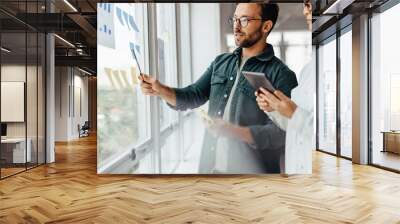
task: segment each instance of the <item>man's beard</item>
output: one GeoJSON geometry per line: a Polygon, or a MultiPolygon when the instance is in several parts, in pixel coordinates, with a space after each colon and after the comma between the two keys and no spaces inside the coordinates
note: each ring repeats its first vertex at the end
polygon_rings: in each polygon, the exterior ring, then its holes
{"type": "MultiPolygon", "coordinates": [[[[240,47],[244,48],[248,48],[252,46],[256,43],[262,38],[263,38],[263,34],[261,30],[261,26],[260,29],[257,30],[251,34],[246,35],[248,36],[248,37],[240,42],[235,38],[235,44],[240,47]]],[[[245,33],[241,33],[239,34],[243,34],[245,33]]]]}

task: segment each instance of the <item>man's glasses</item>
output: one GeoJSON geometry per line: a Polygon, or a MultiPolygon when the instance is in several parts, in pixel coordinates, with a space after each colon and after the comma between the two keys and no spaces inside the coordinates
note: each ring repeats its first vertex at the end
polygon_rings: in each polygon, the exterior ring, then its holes
{"type": "Polygon", "coordinates": [[[240,26],[243,28],[247,26],[250,21],[255,20],[261,20],[263,19],[259,19],[247,17],[243,17],[239,18],[232,17],[228,19],[228,21],[230,25],[234,25],[237,22],[239,22],[240,26]]]}

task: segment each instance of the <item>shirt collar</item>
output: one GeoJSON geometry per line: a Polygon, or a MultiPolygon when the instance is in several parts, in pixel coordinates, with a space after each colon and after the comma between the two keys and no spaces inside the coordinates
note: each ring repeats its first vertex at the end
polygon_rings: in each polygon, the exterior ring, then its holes
{"type": "MultiPolygon", "coordinates": [[[[263,52],[255,57],[257,59],[261,61],[267,61],[271,60],[274,55],[274,53],[273,46],[267,43],[267,45],[263,52]]],[[[233,52],[235,55],[240,57],[242,53],[242,47],[237,47],[233,52]]]]}

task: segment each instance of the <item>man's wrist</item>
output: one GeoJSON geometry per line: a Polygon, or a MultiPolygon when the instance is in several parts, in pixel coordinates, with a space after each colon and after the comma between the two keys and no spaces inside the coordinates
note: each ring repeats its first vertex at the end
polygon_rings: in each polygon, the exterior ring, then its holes
{"type": "Polygon", "coordinates": [[[175,91],[174,89],[160,83],[158,94],[162,99],[166,101],[173,106],[176,106],[176,96],[175,91]]]}
{"type": "Polygon", "coordinates": [[[295,105],[294,103],[292,110],[291,110],[289,115],[289,119],[291,119],[296,111],[297,107],[296,103],[295,105]]]}
{"type": "Polygon", "coordinates": [[[158,95],[161,97],[163,97],[167,95],[167,86],[164,85],[160,83],[158,84],[159,86],[158,91],[158,95]]]}
{"type": "Polygon", "coordinates": [[[237,125],[231,125],[230,128],[233,134],[234,132],[235,134],[235,136],[233,137],[241,139],[242,141],[247,143],[250,144],[254,144],[254,139],[252,135],[249,127],[245,127],[237,125]]]}
{"type": "Polygon", "coordinates": [[[173,89],[167,86],[160,83],[159,94],[160,97],[169,99],[171,96],[173,92],[173,89]]]}

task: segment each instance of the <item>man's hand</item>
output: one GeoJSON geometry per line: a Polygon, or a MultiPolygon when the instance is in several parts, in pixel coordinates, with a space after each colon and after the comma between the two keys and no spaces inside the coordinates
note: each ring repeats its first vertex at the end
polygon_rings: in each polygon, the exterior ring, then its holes
{"type": "Polygon", "coordinates": [[[258,105],[260,109],[266,113],[267,112],[271,112],[275,110],[269,105],[268,101],[266,101],[262,96],[261,98],[262,92],[260,91],[256,91],[255,94],[257,98],[256,99],[258,105]]]}
{"type": "Polygon", "coordinates": [[[215,137],[219,137],[223,136],[224,137],[228,137],[230,136],[230,132],[231,124],[221,119],[217,119],[219,118],[215,119],[212,119],[212,122],[208,121],[205,122],[207,128],[210,133],[215,137]]]}
{"type": "Polygon", "coordinates": [[[160,93],[162,86],[160,82],[155,78],[145,74],[143,74],[138,77],[138,79],[141,81],[140,86],[142,91],[145,95],[158,96],[160,95],[160,93]]]}
{"type": "Polygon", "coordinates": [[[175,91],[171,88],[159,82],[157,79],[146,74],[142,74],[137,78],[141,81],[140,85],[142,92],[146,95],[154,96],[158,96],[160,97],[168,103],[173,106],[176,106],[176,96],[175,91]]]}
{"type": "Polygon", "coordinates": [[[215,137],[226,137],[235,139],[250,144],[254,144],[254,140],[249,128],[236,125],[230,123],[221,119],[213,119],[213,122],[209,123],[207,123],[207,128],[211,134],[215,137]]]}
{"type": "Polygon", "coordinates": [[[278,90],[274,91],[274,93],[270,93],[270,92],[262,88],[260,88],[261,92],[261,94],[259,94],[260,98],[268,103],[271,108],[277,111],[282,115],[288,118],[292,117],[297,107],[297,105],[288,97],[280,91],[278,90]]]}

